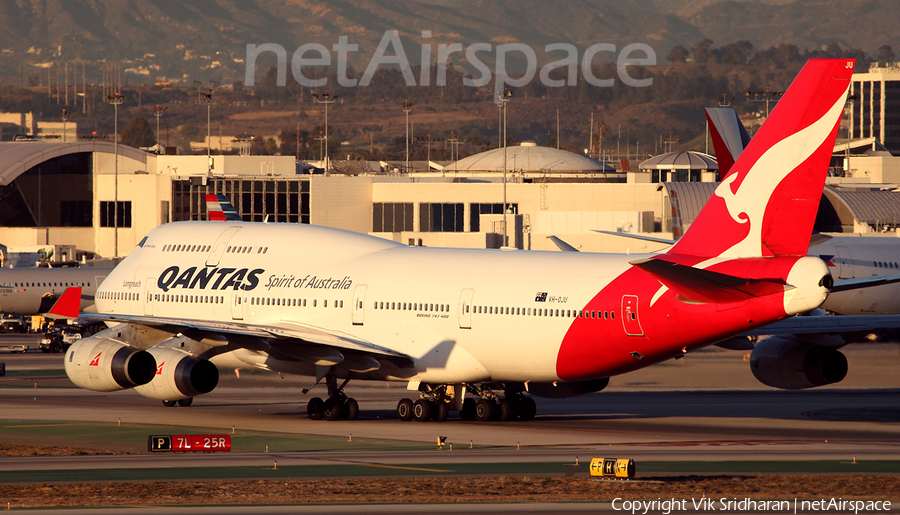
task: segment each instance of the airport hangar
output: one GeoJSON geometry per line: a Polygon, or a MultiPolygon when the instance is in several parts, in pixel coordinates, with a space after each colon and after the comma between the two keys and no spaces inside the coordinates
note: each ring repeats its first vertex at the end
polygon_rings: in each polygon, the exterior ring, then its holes
{"type": "MultiPolygon", "coordinates": [[[[519,146],[491,150],[445,165],[428,163],[402,175],[385,162],[378,166],[351,166],[352,162],[334,161],[328,174],[308,174],[308,168],[289,156],[212,155],[159,155],[119,144],[117,165],[115,144],[106,141],[86,140],[74,142],[0,142],[0,243],[7,245],[72,245],[87,258],[126,255],[154,226],[172,221],[206,219],[205,193],[224,193],[247,221],[316,224],[370,234],[413,245],[482,248],[500,247],[503,219],[503,162],[506,155],[509,245],[524,249],[558,250],[548,236],[557,236],[582,251],[644,252],[656,250],[663,245],[592,232],[596,229],[649,234],[658,238],[671,238],[671,191],[677,190],[681,221],[687,227],[714,189],[718,175],[714,159],[700,153],[674,152],[643,162],[640,171],[617,172],[607,164],[571,152],[525,143],[519,146]]],[[[820,212],[819,229],[831,232],[893,232],[900,223],[900,194],[890,191],[900,183],[900,168],[885,156],[852,156],[868,163],[862,168],[852,168],[842,177],[830,177],[820,212]]]]}

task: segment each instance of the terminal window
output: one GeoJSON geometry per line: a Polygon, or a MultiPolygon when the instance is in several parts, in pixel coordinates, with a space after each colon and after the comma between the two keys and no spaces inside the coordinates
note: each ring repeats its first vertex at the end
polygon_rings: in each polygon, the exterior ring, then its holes
{"type": "Polygon", "coordinates": [[[460,203],[420,203],[420,232],[464,232],[464,204],[460,203]]]}
{"type": "MultiPolygon", "coordinates": [[[[480,214],[503,214],[503,203],[470,203],[470,232],[480,232],[480,214]]],[[[511,214],[518,214],[518,205],[507,203],[507,207],[511,214]]]]}
{"type": "Polygon", "coordinates": [[[91,227],[93,224],[92,209],[92,201],[88,200],[74,200],[70,201],[64,200],[60,202],[60,225],[72,227],[91,227]]]}
{"type": "Polygon", "coordinates": [[[373,203],[373,232],[391,232],[414,231],[414,207],[412,203],[373,203]]]}
{"type": "Polygon", "coordinates": [[[205,194],[210,193],[224,194],[235,208],[243,220],[261,222],[268,216],[270,221],[292,223],[309,223],[310,215],[310,195],[309,180],[294,179],[237,180],[216,178],[209,179],[206,186],[201,183],[195,184],[188,181],[173,181],[173,192],[172,209],[174,221],[187,220],[207,220],[205,194]]]}
{"type": "Polygon", "coordinates": [[[132,227],[131,213],[132,207],[130,201],[121,201],[117,202],[107,201],[100,201],[100,227],[132,227]]]}

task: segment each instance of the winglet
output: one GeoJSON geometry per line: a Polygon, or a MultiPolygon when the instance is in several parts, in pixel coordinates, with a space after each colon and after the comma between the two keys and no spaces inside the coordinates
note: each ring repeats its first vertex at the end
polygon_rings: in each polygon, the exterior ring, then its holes
{"type": "Polygon", "coordinates": [[[78,318],[80,310],[82,289],[81,287],[68,287],[46,315],[48,318],[63,319],[74,319],[78,318]]]}
{"type": "Polygon", "coordinates": [[[206,194],[207,211],[208,219],[212,221],[242,221],[241,217],[235,208],[230,202],[225,195],[219,194],[206,194]]]}

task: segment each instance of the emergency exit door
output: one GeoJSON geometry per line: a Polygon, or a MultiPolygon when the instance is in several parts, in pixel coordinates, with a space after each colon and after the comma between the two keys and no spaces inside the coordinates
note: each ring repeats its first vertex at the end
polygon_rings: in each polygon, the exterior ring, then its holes
{"type": "Polygon", "coordinates": [[[640,322],[638,310],[638,297],[633,295],[625,295],[622,299],[622,322],[626,334],[630,336],[643,336],[643,331],[640,322]]]}

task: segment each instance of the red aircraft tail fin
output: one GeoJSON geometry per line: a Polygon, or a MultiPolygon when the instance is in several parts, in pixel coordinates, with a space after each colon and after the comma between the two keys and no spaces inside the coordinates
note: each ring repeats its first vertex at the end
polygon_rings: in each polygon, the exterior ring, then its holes
{"type": "Polygon", "coordinates": [[[49,318],[64,319],[75,319],[79,317],[82,289],[81,287],[68,287],[52,307],[46,316],[49,318]]]}
{"type": "Polygon", "coordinates": [[[839,124],[855,63],[853,59],[813,59],[805,65],[763,125],[734,164],[731,172],[722,182],[681,239],[667,253],[710,258],[720,257],[731,258],[754,257],[779,255],[802,256],[806,254],[839,124]]]}

